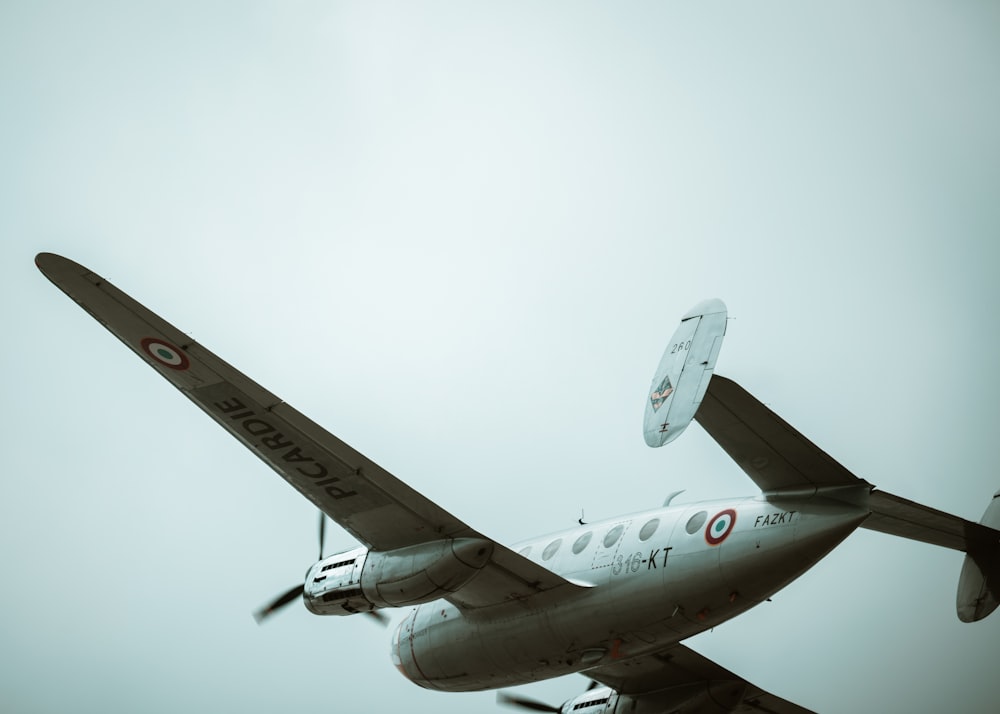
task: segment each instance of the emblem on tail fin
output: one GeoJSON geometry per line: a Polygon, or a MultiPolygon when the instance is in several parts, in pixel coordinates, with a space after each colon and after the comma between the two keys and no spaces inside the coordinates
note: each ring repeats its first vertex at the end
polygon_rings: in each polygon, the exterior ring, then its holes
{"type": "Polygon", "coordinates": [[[652,407],[654,411],[657,411],[667,399],[673,391],[669,376],[664,376],[663,380],[657,388],[650,396],[652,407]]]}

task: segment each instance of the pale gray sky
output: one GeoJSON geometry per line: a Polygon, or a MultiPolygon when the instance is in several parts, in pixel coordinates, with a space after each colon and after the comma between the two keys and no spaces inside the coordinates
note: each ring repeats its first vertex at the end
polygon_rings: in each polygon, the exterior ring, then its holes
{"type": "MultiPolygon", "coordinates": [[[[97,271],[412,485],[486,533],[507,542],[575,523],[655,506],[676,488],[689,500],[755,493],[754,486],[696,425],[659,452],[643,445],[640,416],[650,376],[680,314],[705,297],[722,297],[733,318],[718,365],[856,473],[889,491],[977,521],[996,488],[996,355],[1000,345],[1000,5],[993,2],[863,2],[653,3],[3,3],[0,7],[0,262],[5,330],[0,535],[4,606],[0,621],[0,709],[19,712],[420,711],[493,712],[493,694],[446,695],[422,691],[401,678],[388,662],[388,636],[365,619],[317,618],[296,607],[257,629],[249,612],[299,579],[314,555],[315,514],[309,504],[153,373],[37,272],[31,259],[40,249],[65,254],[97,271]]],[[[960,554],[861,531],[771,603],[694,640],[691,645],[757,684],[818,711],[993,711],[1000,616],[965,626],[953,612],[960,554]]],[[[577,676],[529,688],[527,693],[558,703],[586,686],[577,676]]],[[[332,529],[328,550],[354,545],[345,532],[332,529]]]]}

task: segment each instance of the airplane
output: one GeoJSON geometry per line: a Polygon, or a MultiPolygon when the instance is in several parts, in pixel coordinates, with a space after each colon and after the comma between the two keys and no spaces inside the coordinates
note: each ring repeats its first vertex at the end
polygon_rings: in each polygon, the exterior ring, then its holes
{"type": "Polygon", "coordinates": [[[801,714],[809,710],[758,687],[682,643],[764,602],[814,565],[859,527],[965,552],[956,599],[957,615],[964,623],[982,620],[1000,604],[1000,490],[994,495],[978,524],[882,491],[842,466],[734,381],[714,373],[729,315],[721,299],[704,300],[683,315],[656,369],[646,400],[642,433],[648,446],[659,448],[676,439],[696,420],[762,491],[758,496],[673,505],[674,492],[659,508],[575,527],[505,547],[438,506],[93,272],[65,257],[39,252],[34,262],[46,277],[319,509],[321,553],[304,580],[254,614],[259,621],[298,599],[315,615],[386,617],[383,609],[411,608],[391,636],[391,661],[404,677],[426,689],[455,692],[503,689],[574,673],[590,678],[591,687],[557,707],[501,691],[498,702],[537,711],[632,714],[762,711],[801,714]],[[322,553],[324,518],[332,518],[361,545],[325,558],[322,553]]]}

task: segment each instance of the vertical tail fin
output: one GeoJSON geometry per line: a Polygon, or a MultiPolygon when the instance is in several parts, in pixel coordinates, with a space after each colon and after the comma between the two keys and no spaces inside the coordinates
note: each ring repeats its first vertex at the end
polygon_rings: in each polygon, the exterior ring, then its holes
{"type": "Polygon", "coordinates": [[[697,304],[683,316],[662,357],[653,378],[644,414],[644,435],[647,445],[654,447],[662,446],[680,435],[693,418],[708,387],[726,328],[727,313],[725,304],[720,299],[709,299],[697,304]]]}
{"type": "MultiPolygon", "coordinates": [[[[959,619],[965,622],[973,622],[983,619],[996,609],[1000,601],[1000,540],[994,538],[990,541],[970,543],[960,575],[957,596],[957,611],[959,619]]],[[[1000,491],[998,491],[988,506],[980,523],[995,530],[1000,529],[1000,491]]]]}

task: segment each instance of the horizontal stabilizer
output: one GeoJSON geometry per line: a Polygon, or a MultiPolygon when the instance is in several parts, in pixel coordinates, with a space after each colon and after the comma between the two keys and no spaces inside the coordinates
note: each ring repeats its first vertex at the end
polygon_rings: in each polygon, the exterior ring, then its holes
{"type": "Polygon", "coordinates": [[[988,543],[996,532],[984,526],[883,491],[875,491],[870,495],[869,502],[872,513],[869,519],[862,524],[864,528],[960,551],[968,551],[978,543],[988,543]]]}
{"type": "Polygon", "coordinates": [[[711,382],[695,418],[709,434],[756,484],[765,493],[794,489],[800,493],[828,486],[854,486],[863,482],[735,382],[717,374],[711,382]]]}

